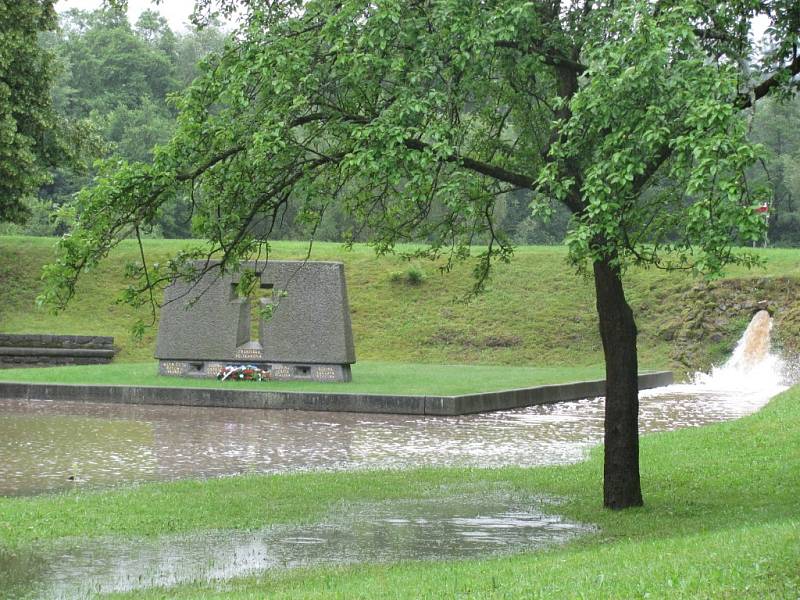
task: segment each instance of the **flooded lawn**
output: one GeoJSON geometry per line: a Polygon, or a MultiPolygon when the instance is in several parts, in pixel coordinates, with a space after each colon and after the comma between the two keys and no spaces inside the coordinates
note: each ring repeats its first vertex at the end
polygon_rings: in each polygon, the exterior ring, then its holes
{"type": "Polygon", "coordinates": [[[591,530],[589,526],[568,522],[541,511],[555,508],[544,500],[494,490],[490,493],[457,494],[431,500],[399,501],[339,506],[320,522],[306,525],[277,525],[254,532],[232,531],[214,531],[201,534],[164,536],[148,540],[104,538],[90,540],[68,539],[42,550],[34,548],[14,557],[0,553],[0,588],[15,597],[58,599],[85,598],[97,593],[125,591],[197,581],[219,581],[274,569],[367,562],[382,563],[406,560],[433,560],[471,558],[535,550],[562,543],[591,530]]]}
{"type": "MultiPolygon", "coordinates": [[[[255,473],[272,473],[317,469],[401,468],[420,466],[530,466],[580,461],[586,449],[602,440],[603,398],[461,417],[435,417],[209,408],[5,400],[0,399],[0,495],[28,495],[80,487],[102,487],[136,482],[255,473]]],[[[642,392],[640,421],[643,432],[660,431],[735,418],[759,409],[775,391],[766,389],[744,392],[699,385],[679,385],[642,392]]]]}
{"type": "MultiPolygon", "coordinates": [[[[94,488],[146,481],[319,469],[329,470],[431,466],[531,466],[579,461],[588,447],[602,441],[604,400],[596,399],[461,417],[434,417],[29,401],[0,400],[0,495],[28,495],[73,488],[94,488]]],[[[14,555],[0,547],[0,594],[13,598],[85,598],[104,592],[125,591],[197,581],[211,582],[278,569],[324,565],[469,558],[537,550],[591,531],[591,526],[562,520],[547,499],[515,495],[505,490],[446,490],[435,499],[338,505],[317,523],[272,526],[258,531],[224,530],[147,539],[125,538],[60,539],[45,545],[27,546],[14,555]]],[[[640,393],[640,427],[644,433],[696,426],[750,414],[786,387],[765,344],[746,344],[755,318],[729,363],[689,385],[676,385],[640,393]]],[[[762,327],[752,337],[758,341],[768,334],[770,321],[762,315],[762,327]]]]}
{"type": "MultiPolygon", "coordinates": [[[[538,465],[578,461],[602,436],[603,398],[464,417],[431,417],[54,402],[0,400],[0,493],[8,495],[33,494],[66,488],[111,486],[125,483],[258,472],[437,465],[538,465]]],[[[592,529],[587,525],[563,521],[546,500],[493,490],[489,493],[455,493],[431,500],[399,501],[338,506],[319,522],[302,525],[276,525],[257,531],[226,530],[144,539],[119,538],[63,539],[47,545],[27,547],[14,556],[0,549],[0,591],[12,598],[65,599],[89,598],[100,592],[126,591],[198,581],[218,581],[272,570],[308,566],[465,558],[530,551],[565,542],[592,529]]],[[[640,423],[645,432],[706,424],[751,413],[765,403],[775,390],[729,391],[702,385],[671,386],[642,393],[640,423]]]]}

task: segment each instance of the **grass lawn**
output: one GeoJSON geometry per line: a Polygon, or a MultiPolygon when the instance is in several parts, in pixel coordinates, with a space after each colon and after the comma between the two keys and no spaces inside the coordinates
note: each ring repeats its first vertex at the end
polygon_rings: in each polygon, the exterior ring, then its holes
{"type": "Polygon", "coordinates": [[[290,391],[309,391],[335,393],[368,393],[402,395],[452,395],[530,387],[538,385],[604,378],[603,366],[573,367],[516,367],[500,366],[405,364],[373,362],[364,362],[353,365],[353,381],[346,383],[309,382],[293,381],[245,382],[158,376],[156,363],[138,363],[38,368],[0,369],[0,381],[15,381],[20,382],[182,387],[290,391]]]}
{"type": "MultiPolygon", "coordinates": [[[[316,243],[311,258],[344,262],[357,356],[360,361],[438,364],[499,364],[513,366],[593,366],[603,362],[597,321],[592,280],[577,274],[567,262],[566,247],[518,247],[510,264],[497,264],[487,291],[468,303],[461,302],[472,284],[471,263],[462,264],[446,275],[439,272],[436,264],[420,261],[410,263],[393,256],[376,258],[371,248],[362,244],[349,251],[334,243],[316,243]],[[410,269],[425,273],[421,282],[412,286],[407,277],[410,269]]],[[[793,302],[800,285],[800,252],[796,249],[755,249],[767,261],[764,269],[731,268],[721,284],[736,284],[738,295],[727,289],[716,299],[691,292],[702,280],[680,273],[634,269],[625,274],[626,294],[637,318],[640,368],[699,369],[725,359],[732,350],[752,314],[744,300],[770,298],[775,304],[775,338],[800,351],[800,311],[793,302]],[[707,320],[711,324],[722,318],[725,323],[711,334],[717,341],[693,337],[707,320]],[[726,306],[725,314],[702,310],[708,302],[726,306]],[[680,359],[684,352],[681,340],[691,345],[691,359],[680,359]]],[[[125,241],[100,265],[82,277],[75,297],[66,311],[55,316],[36,307],[42,266],[53,260],[54,238],[0,236],[0,331],[7,333],[36,333],[110,335],[121,350],[116,359],[122,362],[150,362],[154,356],[156,328],[148,329],[141,341],[131,338],[131,325],[137,318],[150,319],[147,308],[137,311],[116,302],[129,283],[124,279],[125,264],[140,260],[134,240],[125,241]]],[[[145,240],[149,261],[161,261],[197,241],[185,240],[145,240]]],[[[280,241],[272,245],[273,259],[299,259],[306,255],[307,243],[280,241]]]]}
{"type": "Polygon", "coordinates": [[[758,413],[733,422],[646,436],[641,443],[642,475],[646,506],[616,513],[601,508],[602,457],[598,447],[586,462],[567,466],[527,469],[448,469],[255,476],[150,484],[108,491],[78,492],[31,498],[0,498],[0,549],[19,552],[32,542],[44,543],[68,536],[145,536],[210,529],[255,529],[271,523],[313,522],[336,503],[435,497],[451,487],[501,487],[565,498],[555,509],[570,519],[598,525],[598,532],[563,547],[537,553],[468,561],[420,562],[282,571],[215,584],[195,584],[172,589],[135,592],[122,598],[639,598],[798,598],[800,587],[800,385],[777,397],[758,413]]]}
{"type": "MultiPolygon", "coordinates": [[[[376,258],[370,247],[356,244],[351,252],[334,243],[316,243],[311,259],[343,261],[345,267],[356,351],[359,360],[436,364],[500,364],[512,366],[599,365],[603,359],[597,324],[592,280],[578,275],[566,261],[566,247],[519,247],[511,263],[497,265],[487,291],[468,303],[460,302],[473,284],[470,263],[459,265],[450,273],[440,274],[436,264],[421,261],[409,264],[394,256],[376,258]],[[411,285],[406,276],[411,267],[426,274],[418,285],[411,285]]],[[[41,267],[53,259],[54,238],[0,237],[0,330],[7,333],[38,333],[112,335],[121,349],[120,362],[148,362],[153,358],[156,328],[148,330],[140,342],[131,338],[131,324],[138,318],[148,319],[148,310],[136,311],[116,301],[128,284],[124,276],[125,264],[140,260],[134,240],[124,241],[103,263],[82,277],[70,308],[57,316],[37,308],[34,300],[41,289],[41,267]]],[[[639,359],[641,368],[667,368],[674,353],[671,336],[693,317],[696,306],[685,295],[700,281],[679,273],[634,269],[626,274],[626,293],[636,314],[639,331],[639,359]]],[[[775,277],[800,278],[800,250],[758,249],[767,262],[763,270],[730,269],[728,276],[744,278],[748,296],[764,297],[759,278],[775,277]]],[[[188,245],[198,244],[189,240],[145,240],[150,262],[162,261],[188,245]]],[[[726,331],[710,359],[718,360],[730,352],[751,315],[746,309],[731,315],[742,320],[726,331]]],[[[297,259],[306,256],[306,243],[282,241],[272,244],[274,259],[297,259]]],[[[788,310],[777,310],[775,319],[788,318],[788,310]]],[[[777,333],[787,330],[788,322],[775,328],[777,333]]]]}

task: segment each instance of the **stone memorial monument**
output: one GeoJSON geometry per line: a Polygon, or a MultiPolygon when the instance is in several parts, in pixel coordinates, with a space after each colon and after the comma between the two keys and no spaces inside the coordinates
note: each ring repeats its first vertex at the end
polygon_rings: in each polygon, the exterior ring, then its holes
{"type": "Polygon", "coordinates": [[[235,288],[240,278],[239,274],[220,275],[214,268],[195,282],[178,281],[166,288],[158,333],[156,353],[160,375],[200,377],[216,377],[223,367],[230,365],[254,365],[266,371],[276,380],[291,379],[329,381],[351,381],[350,365],[355,362],[355,356],[343,264],[334,262],[278,261],[242,262],[242,268],[255,272],[260,285],[259,304],[274,304],[271,319],[262,319],[258,310],[252,310],[250,298],[239,297],[235,288]]]}

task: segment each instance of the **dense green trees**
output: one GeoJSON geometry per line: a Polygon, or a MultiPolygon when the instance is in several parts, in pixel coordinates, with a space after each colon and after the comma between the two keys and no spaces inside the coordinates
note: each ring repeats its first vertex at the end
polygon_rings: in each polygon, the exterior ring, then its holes
{"type": "Polygon", "coordinates": [[[53,108],[50,91],[54,78],[53,55],[38,42],[39,34],[56,28],[56,16],[53,8],[54,0],[30,0],[26,2],[11,0],[0,0],[0,221],[22,222],[29,212],[25,204],[49,178],[48,169],[71,161],[74,157],[70,128],[58,118],[53,108]]]}
{"type": "MultiPolygon", "coordinates": [[[[607,376],[604,504],[615,509],[642,504],[638,465],[638,406],[636,326],[622,287],[626,269],[633,264],[714,274],[726,264],[752,259],[731,249],[730,242],[761,239],[761,221],[752,208],[763,199],[747,187],[744,173],[758,161],[760,149],[748,142],[743,110],[770,92],[791,90],[798,70],[796,4],[782,0],[743,5],[738,2],[573,2],[385,0],[380,2],[325,0],[274,2],[205,1],[201,7],[242,8],[246,22],[224,51],[205,64],[201,75],[178,100],[179,122],[171,141],[155,151],[152,163],[108,162],[92,187],[79,194],[77,227],[61,244],[61,259],[49,269],[47,299],[60,304],[68,300],[79,272],[102,259],[118,240],[156,225],[172,201],[190,193],[194,230],[223,258],[217,269],[236,268],[241,257],[269,254],[268,241],[290,211],[313,237],[331,211],[344,209],[355,235],[367,234],[379,252],[391,252],[397,242],[423,239],[430,245],[420,254],[457,260],[468,256],[475,241],[486,244],[475,260],[478,286],[483,283],[494,260],[509,260],[513,248],[498,216],[498,198],[527,193],[535,217],[551,215],[555,200],[572,214],[568,242],[572,261],[594,275],[607,376]],[[756,12],[772,19],[773,44],[757,69],[747,74],[741,67],[754,59],[748,27],[756,12]]],[[[208,256],[208,248],[185,253],[162,265],[138,265],[131,301],[148,299],[152,287],[179,276],[196,276],[192,260],[208,256]]]]}
{"type": "MultiPolygon", "coordinates": [[[[168,95],[187,86],[198,73],[197,63],[211,51],[221,49],[225,35],[213,24],[205,29],[176,36],[161,16],[146,10],[133,27],[122,11],[109,9],[89,12],[72,9],[60,17],[60,29],[53,31],[56,22],[54,13],[49,13],[48,32],[40,34],[38,46],[34,33],[26,42],[30,48],[38,49],[47,62],[48,71],[35,82],[35,91],[40,102],[52,107],[46,129],[51,137],[61,130],[56,127],[57,122],[79,124],[96,135],[91,145],[84,144],[81,150],[82,165],[73,162],[39,161],[38,170],[24,169],[31,181],[26,198],[20,200],[20,207],[28,207],[25,227],[4,226],[6,230],[42,235],[62,234],[66,229],[71,218],[68,206],[60,217],[55,213],[69,204],[77,191],[91,182],[92,173],[83,168],[98,158],[113,156],[120,160],[151,161],[153,148],[169,139],[175,126],[176,111],[169,105],[168,95]]],[[[154,229],[153,234],[178,237],[190,234],[185,202],[177,198],[154,229]]]]}
{"type": "MultiPolygon", "coordinates": [[[[41,46],[54,57],[55,79],[51,82],[54,107],[61,119],[91,124],[106,143],[105,148],[95,146],[84,158],[87,163],[109,152],[125,160],[150,161],[154,145],[168,141],[174,127],[176,113],[166,101],[166,94],[185,88],[198,74],[197,62],[223,47],[224,36],[216,24],[177,36],[157,13],[144,11],[136,24],[130,25],[120,9],[89,12],[72,10],[61,16],[61,31],[40,35],[41,46]]],[[[796,102],[759,106],[750,126],[749,139],[764,144],[768,151],[763,163],[747,171],[751,184],[765,184],[774,192],[769,227],[770,245],[800,245],[800,232],[792,192],[792,168],[787,168],[799,147],[791,132],[797,129],[799,115],[796,102]]],[[[59,218],[54,211],[70,201],[74,193],[91,182],[91,175],[72,164],[50,170],[50,182],[39,188],[38,197],[29,193],[23,203],[27,209],[26,226],[0,226],[0,230],[42,235],[60,234],[67,230],[70,218],[68,210],[59,218]]],[[[551,208],[554,214],[547,222],[532,215],[529,206],[533,198],[529,191],[520,190],[497,196],[495,218],[514,243],[561,243],[569,227],[569,211],[557,202],[551,208]]],[[[365,239],[368,231],[358,230],[354,221],[340,205],[329,205],[315,231],[316,239],[340,240],[351,232],[365,239]]],[[[190,235],[189,203],[185,198],[173,201],[149,234],[177,237],[190,235]]],[[[304,238],[307,234],[295,206],[289,206],[280,224],[271,232],[274,238],[304,238]]],[[[661,180],[661,186],[670,187],[670,180],[661,180]]]]}
{"type": "Polygon", "coordinates": [[[75,114],[87,114],[95,110],[103,114],[120,107],[136,108],[143,98],[153,99],[162,105],[167,94],[176,90],[178,86],[173,76],[173,67],[166,52],[159,46],[160,36],[149,29],[133,30],[124,16],[119,16],[110,11],[87,13],[71,11],[63,21],[64,38],[59,47],[59,54],[70,67],[70,85],[74,90],[69,99],[68,112],[75,114]]]}

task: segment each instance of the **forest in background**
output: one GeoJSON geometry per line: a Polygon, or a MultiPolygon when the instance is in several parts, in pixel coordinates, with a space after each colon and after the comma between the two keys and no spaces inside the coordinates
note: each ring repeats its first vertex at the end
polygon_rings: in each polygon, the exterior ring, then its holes
{"type": "MultiPolygon", "coordinates": [[[[172,31],[164,18],[154,11],[145,11],[132,25],[123,11],[108,9],[95,11],[70,10],[59,15],[59,30],[40,34],[40,43],[54,55],[58,75],[52,89],[53,103],[59,115],[74,122],[81,121],[95,136],[92,156],[84,157],[86,165],[104,157],[122,161],[150,161],[154,145],[168,141],[176,125],[177,113],[169,97],[180,92],[204,69],[213,69],[219,55],[226,52],[226,32],[216,24],[182,33],[172,31]]],[[[767,244],[771,246],[800,247],[800,97],[787,102],[767,98],[750,115],[750,138],[766,147],[764,160],[748,174],[753,187],[766,184],[772,191],[767,244]]],[[[30,216],[25,224],[0,223],[0,233],[49,236],[66,234],[74,217],[69,204],[75,192],[92,183],[93,170],[67,166],[52,170],[52,181],[40,188],[37,197],[27,200],[30,216]]],[[[563,239],[569,224],[569,213],[560,203],[552,203],[552,218],[547,222],[531,215],[529,193],[521,191],[498,196],[496,210],[499,224],[516,244],[559,244],[563,239]]],[[[185,197],[172,201],[148,236],[159,238],[191,238],[191,198],[185,197]]],[[[341,207],[332,204],[313,236],[322,241],[360,240],[368,232],[358,232],[352,219],[341,207]]],[[[273,239],[307,239],[310,235],[289,207],[273,239]]]]}

